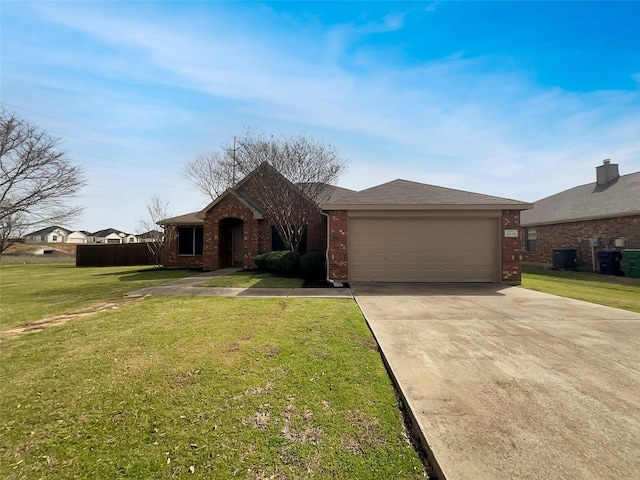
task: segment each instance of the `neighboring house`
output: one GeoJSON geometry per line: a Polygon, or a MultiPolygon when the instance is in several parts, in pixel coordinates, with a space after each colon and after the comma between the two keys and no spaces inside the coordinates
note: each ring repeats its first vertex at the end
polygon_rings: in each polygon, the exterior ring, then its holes
{"type": "MultiPolygon", "coordinates": [[[[359,192],[333,187],[327,190],[316,215],[307,225],[306,250],[327,251],[327,278],[334,281],[457,282],[492,282],[519,283],[521,244],[519,236],[520,211],[533,206],[524,202],[401,180],[391,182],[359,192]]],[[[252,196],[251,182],[257,180],[250,174],[236,186],[228,190],[202,210],[158,222],[177,229],[177,237],[173,240],[167,266],[201,267],[206,270],[229,266],[254,268],[253,258],[259,253],[275,249],[279,240],[264,210],[252,196]]]]}
{"type": "Polygon", "coordinates": [[[160,241],[164,235],[162,231],[156,230],[151,230],[138,235],[137,234],[138,242],[143,243],[150,243],[160,241]]]}
{"type": "Polygon", "coordinates": [[[94,233],[93,235],[95,238],[95,243],[106,244],[138,243],[138,238],[134,235],[125,233],[118,230],[112,228],[108,228],[94,233]]]}
{"type": "Polygon", "coordinates": [[[626,248],[640,249],[640,172],[620,176],[618,165],[604,159],[604,163],[596,168],[596,182],[572,188],[540,200],[534,203],[534,209],[522,213],[524,249],[523,260],[526,264],[549,266],[553,265],[553,249],[566,248],[576,248],[579,268],[591,269],[596,265],[592,254],[601,251],[620,251],[626,248]]]}
{"type": "Polygon", "coordinates": [[[91,232],[85,231],[74,231],[67,236],[67,243],[83,244],[90,243],[95,243],[95,238],[91,232]]]}
{"type": "Polygon", "coordinates": [[[124,235],[122,238],[122,243],[139,243],[139,240],[137,236],[132,234],[124,234],[124,235]]]}
{"type": "Polygon", "coordinates": [[[28,234],[24,237],[27,244],[28,243],[65,243],[68,235],[72,232],[62,227],[56,226],[52,226],[28,234]]]}

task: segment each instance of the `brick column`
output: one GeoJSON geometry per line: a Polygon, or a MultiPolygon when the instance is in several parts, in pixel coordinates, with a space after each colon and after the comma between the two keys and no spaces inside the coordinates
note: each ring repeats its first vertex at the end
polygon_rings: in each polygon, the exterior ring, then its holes
{"type": "Polygon", "coordinates": [[[330,280],[348,281],[348,221],[347,212],[343,210],[329,212],[329,236],[328,275],[330,280]]]}
{"type": "Polygon", "coordinates": [[[218,253],[219,245],[219,223],[217,219],[209,215],[206,216],[204,225],[202,266],[203,270],[214,270],[219,268],[219,257],[218,253]]]}
{"type": "Polygon", "coordinates": [[[521,283],[522,240],[519,236],[522,231],[520,228],[520,210],[503,210],[501,220],[501,227],[500,231],[501,239],[501,282],[517,285],[521,283]],[[514,230],[520,234],[516,237],[505,237],[505,230],[514,230]]]}

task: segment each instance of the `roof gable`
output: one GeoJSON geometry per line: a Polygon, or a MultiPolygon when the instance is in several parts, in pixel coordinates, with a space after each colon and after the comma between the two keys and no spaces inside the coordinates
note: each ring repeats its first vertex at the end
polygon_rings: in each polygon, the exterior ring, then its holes
{"type": "Polygon", "coordinates": [[[453,208],[457,207],[470,208],[493,208],[497,209],[510,208],[518,208],[522,209],[531,208],[530,204],[515,200],[414,182],[398,179],[330,201],[323,205],[323,209],[373,209],[423,208],[427,207],[434,208],[453,208]]]}
{"type": "Polygon", "coordinates": [[[255,219],[263,219],[263,212],[262,208],[256,205],[251,199],[232,188],[229,188],[197,214],[196,217],[202,220],[206,218],[206,213],[212,209],[224,199],[230,196],[234,197],[252,211],[255,219]]]}
{"type": "Polygon", "coordinates": [[[595,182],[569,189],[542,199],[534,203],[534,209],[522,213],[521,222],[523,226],[563,223],[574,221],[616,217],[640,214],[640,171],[630,174],[624,175],[604,185],[599,185],[595,182]]]}

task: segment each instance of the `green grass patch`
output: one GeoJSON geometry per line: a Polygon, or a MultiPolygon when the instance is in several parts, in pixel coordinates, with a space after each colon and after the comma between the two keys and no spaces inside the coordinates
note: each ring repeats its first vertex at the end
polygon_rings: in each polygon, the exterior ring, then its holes
{"type": "Polygon", "coordinates": [[[293,277],[281,276],[269,273],[262,273],[250,271],[242,271],[220,277],[216,277],[198,286],[205,287],[234,288],[301,288],[305,280],[293,277]]]}
{"type": "Polygon", "coordinates": [[[640,313],[640,279],[610,276],[593,273],[581,272],[544,270],[546,271],[529,271],[522,274],[522,287],[529,289],[603,305],[632,311],[640,313]]]}
{"type": "Polygon", "coordinates": [[[63,326],[3,341],[0,362],[3,386],[0,401],[0,477],[8,479],[35,478],[59,479],[84,478],[168,479],[178,477],[198,478],[285,479],[412,479],[425,478],[422,464],[407,440],[395,393],[371,334],[353,300],[153,297],[122,305],[120,309],[77,320],[63,326]]]}
{"type": "Polygon", "coordinates": [[[116,267],[78,268],[71,264],[29,264],[25,265],[3,264],[0,268],[0,327],[5,327],[23,324],[50,316],[88,307],[99,302],[119,301],[125,293],[146,287],[193,275],[194,272],[187,270],[172,270],[150,269],[146,267],[116,267]]]}

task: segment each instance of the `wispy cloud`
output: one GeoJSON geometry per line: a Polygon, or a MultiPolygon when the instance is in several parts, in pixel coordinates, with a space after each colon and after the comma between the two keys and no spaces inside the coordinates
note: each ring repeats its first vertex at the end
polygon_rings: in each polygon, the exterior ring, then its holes
{"type": "Polygon", "coordinates": [[[98,138],[111,147],[100,156],[129,155],[127,161],[157,165],[175,176],[185,158],[218,145],[246,125],[265,129],[308,130],[338,145],[352,160],[351,174],[342,182],[346,187],[363,188],[399,177],[527,200],[532,200],[576,184],[592,181],[592,168],[604,158],[613,158],[630,171],[640,170],[640,94],[636,91],[598,91],[579,93],[539,83],[534,70],[522,66],[506,53],[487,52],[474,55],[462,50],[411,61],[389,47],[417,15],[432,15],[440,10],[439,3],[331,24],[304,17],[293,17],[262,6],[245,16],[246,4],[198,4],[199,16],[182,9],[179,13],[130,4],[120,9],[109,3],[38,5],[36,20],[67,34],[78,46],[27,52],[54,73],[43,76],[38,72],[18,74],[96,115],[78,135],[85,138],[100,124],[98,138]]]}

